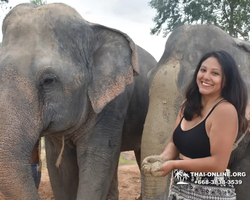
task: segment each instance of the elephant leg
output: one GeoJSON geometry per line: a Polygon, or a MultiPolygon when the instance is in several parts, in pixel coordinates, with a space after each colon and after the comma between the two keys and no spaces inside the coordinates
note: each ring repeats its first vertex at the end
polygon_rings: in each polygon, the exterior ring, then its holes
{"type": "Polygon", "coordinates": [[[107,198],[107,200],[118,200],[119,198],[118,182],[118,164],[112,180],[109,191],[107,198]]]}
{"type": "Polygon", "coordinates": [[[45,136],[46,152],[47,166],[49,174],[51,184],[55,199],[58,200],[75,200],[77,195],[78,181],[78,173],[79,169],[78,168],[76,154],[76,150],[74,146],[70,140],[67,144],[66,142],[63,152],[61,162],[58,169],[55,164],[59,155],[62,147],[62,142],[57,139],[47,136],[46,138],[45,136]]]}
{"type": "Polygon", "coordinates": [[[136,156],[136,161],[138,165],[139,169],[141,169],[141,149],[136,149],[138,150],[134,150],[135,158],[136,156]]]}
{"type": "MultiPolygon", "coordinates": [[[[116,172],[114,174],[111,184],[108,195],[107,200],[118,200],[119,198],[118,181],[118,175],[117,177],[118,171],[118,167],[117,165],[116,172]]],[[[138,150],[134,150],[134,152],[136,159],[139,169],[140,169],[140,164],[141,156],[140,158],[141,153],[140,149],[136,149],[138,150]]],[[[141,196],[136,199],[140,200],[141,198],[141,196]]]]}
{"type": "Polygon", "coordinates": [[[120,128],[110,130],[114,125],[113,123],[109,123],[105,122],[108,128],[108,129],[101,127],[96,126],[90,134],[91,136],[86,145],[86,141],[84,137],[79,139],[76,144],[77,144],[77,152],[79,171],[79,185],[77,195],[77,200],[87,200],[91,199],[98,200],[106,200],[113,177],[116,172],[120,154],[122,123],[118,127],[120,128]]]}
{"type": "MultiPolygon", "coordinates": [[[[136,149],[138,150],[134,150],[134,152],[137,164],[139,168],[140,171],[141,169],[141,149],[136,149]]],[[[140,193],[140,196],[135,199],[139,200],[142,200],[142,196],[140,193]]]]}

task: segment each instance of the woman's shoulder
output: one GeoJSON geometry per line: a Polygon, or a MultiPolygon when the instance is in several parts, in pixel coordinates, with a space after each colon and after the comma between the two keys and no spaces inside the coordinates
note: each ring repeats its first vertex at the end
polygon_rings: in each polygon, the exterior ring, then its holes
{"type": "Polygon", "coordinates": [[[214,132],[217,136],[220,135],[221,135],[223,138],[225,134],[229,135],[236,136],[236,135],[238,131],[238,114],[234,106],[229,102],[223,102],[216,106],[216,107],[211,114],[211,115],[208,119],[208,124],[207,124],[209,128],[208,130],[210,138],[214,132]],[[210,128],[214,127],[213,128],[213,129],[210,128]]]}
{"type": "Polygon", "coordinates": [[[225,110],[225,111],[229,110],[230,111],[236,111],[236,109],[233,104],[227,101],[224,101],[220,102],[217,106],[218,108],[217,109],[221,111],[225,110]]]}
{"type": "Polygon", "coordinates": [[[228,118],[234,117],[238,118],[236,117],[238,116],[236,108],[235,109],[234,105],[227,101],[222,101],[224,102],[219,103],[215,108],[213,112],[213,115],[220,118],[225,118],[223,119],[230,117],[228,118]]]}

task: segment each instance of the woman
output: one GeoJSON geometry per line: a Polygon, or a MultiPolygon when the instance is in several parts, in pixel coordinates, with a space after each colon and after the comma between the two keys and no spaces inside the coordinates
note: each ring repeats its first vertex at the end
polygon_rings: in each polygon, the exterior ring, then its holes
{"type": "MultiPolygon", "coordinates": [[[[241,77],[237,66],[233,58],[226,51],[213,51],[203,56],[198,65],[193,78],[186,92],[186,99],[182,105],[176,120],[175,126],[172,138],[158,158],[154,159],[156,161],[164,160],[163,164],[155,168],[151,166],[151,173],[157,175],[164,176],[174,170],[174,178],[169,199],[236,199],[236,195],[233,187],[228,180],[227,173],[220,173],[225,171],[228,164],[233,144],[235,142],[238,131],[245,132],[248,126],[248,122],[245,116],[245,112],[247,104],[247,89],[241,77]],[[176,184],[184,180],[187,184],[176,184]],[[201,173],[192,173],[194,172],[203,172],[201,173]]],[[[143,163],[144,171],[149,171],[147,165],[152,161],[152,157],[146,157],[143,163]]]]}

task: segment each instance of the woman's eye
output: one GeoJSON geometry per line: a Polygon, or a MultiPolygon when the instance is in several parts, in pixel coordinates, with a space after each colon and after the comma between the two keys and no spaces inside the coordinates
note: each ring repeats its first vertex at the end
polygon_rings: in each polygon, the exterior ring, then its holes
{"type": "Polygon", "coordinates": [[[213,72],[213,75],[220,75],[216,72],[213,72]]]}
{"type": "Polygon", "coordinates": [[[200,70],[201,72],[205,72],[206,70],[202,68],[200,70]]]}

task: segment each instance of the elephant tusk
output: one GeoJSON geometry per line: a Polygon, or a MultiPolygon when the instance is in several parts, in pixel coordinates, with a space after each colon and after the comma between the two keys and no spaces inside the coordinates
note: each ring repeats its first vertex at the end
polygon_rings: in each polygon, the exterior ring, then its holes
{"type": "Polygon", "coordinates": [[[42,138],[39,138],[39,144],[38,148],[39,156],[39,166],[37,168],[38,171],[41,171],[42,167],[41,153],[41,142],[42,138]]]}
{"type": "Polygon", "coordinates": [[[248,130],[246,130],[246,131],[238,140],[238,141],[233,144],[232,151],[233,151],[237,148],[239,144],[246,134],[247,134],[248,130]]]}
{"type": "Polygon", "coordinates": [[[57,168],[58,168],[60,164],[62,159],[62,155],[64,148],[65,143],[64,138],[64,136],[62,136],[62,147],[59,155],[57,159],[56,164],[55,164],[57,168]]]}

